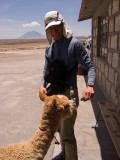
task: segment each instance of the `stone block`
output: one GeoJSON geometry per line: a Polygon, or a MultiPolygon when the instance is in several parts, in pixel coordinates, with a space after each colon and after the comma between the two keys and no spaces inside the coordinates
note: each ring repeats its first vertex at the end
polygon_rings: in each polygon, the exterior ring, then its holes
{"type": "Polygon", "coordinates": [[[119,60],[120,56],[119,53],[113,53],[112,60],[112,65],[115,69],[116,68],[119,66],[119,60]]]}
{"type": "Polygon", "coordinates": [[[104,63],[101,63],[101,70],[103,74],[104,72],[105,68],[104,65],[105,67],[104,63]]]}
{"type": "Polygon", "coordinates": [[[113,0],[112,15],[119,11],[119,0],[113,0]]]}
{"type": "Polygon", "coordinates": [[[115,31],[120,31],[120,14],[116,16],[115,17],[115,31]]]}
{"type": "Polygon", "coordinates": [[[108,79],[106,79],[106,90],[108,94],[109,96],[110,94],[110,81],[109,83],[108,79]]]}
{"type": "Polygon", "coordinates": [[[108,72],[109,76],[108,74],[109,78],[109,81],[113,83],[114,84],[115,77],[114,70],[111,66],[109,69],[109,74],[108,72]]]}
{"type": "Polygon", "coordinates": [[[102,75],[100,70],[98,74],[99,76],[99,80],[101,83],[101,79],[102,75]]]}
{"type": "Polygon", "coordinates": [[[112,4],[109,4],[109,13],[108,11],[110,17],[112,14],[112,4]]]}
{"type": "Polygon", "coordinates": [[[113,57],[112,52],[108,52],[108,54],[107,58],[108,64],[110,64],[111,66],[112,62],[112,55],[113,57]]]}
{"type": "Polygon", "coordinates": [[[118,82],[118,72],[115,72],[115,84],[114,82],[116,90],[119,89],[120,90],[118,83],[119,85],[120,83],[120,81],[118,82]]]}
{"type": "Polygon", "coordinates": [[[119,37],[118,44],[118,48],[120,51],[120,34],[119,37]]]}
{"type": "Polygon", "coordinates": [[[117,99],[116,95],[115,88],[113,85],[111,88],[111,93],[110,94],[112,99],[116,104],[116,97],[117,99]]]}
{"type": "Polygon", "coordinates": [[[102,84],[105,89],[106,84],[106,80],[104,75],[102,73],[102,84]]]}
{"type": "Polygon", "coordinates": [[[108,36],[108,48],[112,47],[111,46],[111,36],[108,36]]]}
{"type": "Polygon", "coordinates": [[[111,49],[113,49],[117,50],[117,37],[119,36],[115,35],[112,35],[111,38],[111,49]]]}
{"type": "Polygon", "coordinates": [[[113,32],[114,30],[114,17],[113,17],[109,19],[109,32],[113,32]]]}
{"type": "Polygon", "coordinates": [[[108,70],[108,65],[106,63],[105,68],[105,77],[107,78],[108,77],[108,73],[109,69],[108,70]]]}

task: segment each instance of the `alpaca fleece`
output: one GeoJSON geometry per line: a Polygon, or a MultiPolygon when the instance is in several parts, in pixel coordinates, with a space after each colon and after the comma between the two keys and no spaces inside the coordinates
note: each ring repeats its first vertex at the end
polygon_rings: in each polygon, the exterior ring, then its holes
{"type": "Polygon", "coordinates": [[[40,124],[38,128],[34,134],[31,139],[28,140],[23,143],[19,144],[14,144],[1,148],[0,149],[0,160],[43,160],[50,146],[51,142],[53,139],[55,133],[60,124],[64,119],[69,117],[72,115],[73,111],[72,105],[72,101],[67,98],[66,96],[60,95],[46,96],[46,94],[42,93],[41,92],[39,96],[41,100],[45,102],[45,104],[43,108],[42,118],[41,119],[40,124]]]}

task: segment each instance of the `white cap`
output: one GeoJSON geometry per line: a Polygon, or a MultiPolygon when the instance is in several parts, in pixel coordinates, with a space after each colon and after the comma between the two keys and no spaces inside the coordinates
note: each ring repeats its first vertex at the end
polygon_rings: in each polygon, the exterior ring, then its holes
{"type": "Polygon", "coordinates": [[[64,37],[69,38],[72,36],[72,31],[69,26],[65,22],[61,14],[57,11],[49,11],[51,12],[47,12],[44,18],[45,26],[45,27],[47,38],[50,44],[52,42],[52,38],[47,31],[48,28],[54,25],[60,25],[62,22],[63,26],[63,33],[64,37]]]}
{"type": "Polygon", "coordinates": [[[55,25],[60,25],[63,19],[59,14],[60,13],[56,11],[53,11],[49,12],[46,14],[44,19],[45,23],[45,29],[47,29],[52,26],[55,25]]]}

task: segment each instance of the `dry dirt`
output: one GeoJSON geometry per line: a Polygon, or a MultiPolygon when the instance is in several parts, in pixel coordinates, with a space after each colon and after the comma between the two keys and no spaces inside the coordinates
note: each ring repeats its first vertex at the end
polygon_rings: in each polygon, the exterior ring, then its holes
{"type": "MultiPolygon", "coordinates": [[[[15,143],[19,143],[31,138],[35,131],[38,127],[41,116],[42,110],[44,104],[39,98],[38,92],[44,64],[44,52],[47,45],[47,40],[0,40],[0,147],[15,143]]],[[[54,140],[45,158],[45,160],[53,159],[52,158],[54,146],[54,140]]]]}
{"type": "Polygon", "coordinates": [[[26,60],[42,58],[44,58],[44,51],[48,43],[47,40],[0,40],[0,62],[6,62],[26,60]]]}

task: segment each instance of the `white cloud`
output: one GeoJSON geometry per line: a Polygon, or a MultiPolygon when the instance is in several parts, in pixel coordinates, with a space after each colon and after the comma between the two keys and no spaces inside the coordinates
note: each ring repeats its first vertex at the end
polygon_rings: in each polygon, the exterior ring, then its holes
{"type": "Polygon", "coordinates": [[[41,25],[36,21],[32,21],[34,22],[23,24],[21,25],[24,27],[36,27],[41,25]]]}

